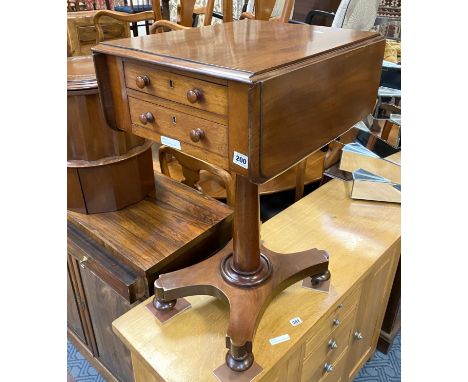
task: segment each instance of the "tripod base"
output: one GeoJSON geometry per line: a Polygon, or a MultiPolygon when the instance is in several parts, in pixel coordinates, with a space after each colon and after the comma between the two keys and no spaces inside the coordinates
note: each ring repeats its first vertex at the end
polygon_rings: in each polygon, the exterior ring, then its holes
{"type": "Polygon", "coordinates": [[[234,371],[244,371],[249,369],[253,362],[252,343],[256,329],[265,309],[274,296],[291,285],[309,276],[322,274],[328,270],[328,255],[325,251],[314,249],[288,254],[282,254],[271,251],[264,247],[260,248],[261,256],[266,258],[272,272],[258,284],[253,286],[240,285],[227,281],[222,274],[223,264],[233,253],[233,244],[232,239],[225,247],[207,260],[181,270],[161,275],[155,282],[155,307],[160,306],[168,307],[165,303],[179,298],[194,295],[208,295],[213,296],[227,303],[230,308],[230,315],[226,343],[229,351],[226,357],[227,365],[234,371]]]}

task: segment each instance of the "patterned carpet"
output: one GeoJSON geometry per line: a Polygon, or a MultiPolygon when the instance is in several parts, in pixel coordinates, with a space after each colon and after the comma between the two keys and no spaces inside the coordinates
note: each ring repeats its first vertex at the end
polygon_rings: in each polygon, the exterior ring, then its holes
{"type": "MultiPolygon", "coordinates": [[[[401,382],[401,335],[399,332],[387,356],[377,351],[371,359],[361,370],[354,382],[401,382]]],[[[70,376],[77,382],[107,382],[86,360],[68,340],[67,345],[67,369],[70,376]]]]}

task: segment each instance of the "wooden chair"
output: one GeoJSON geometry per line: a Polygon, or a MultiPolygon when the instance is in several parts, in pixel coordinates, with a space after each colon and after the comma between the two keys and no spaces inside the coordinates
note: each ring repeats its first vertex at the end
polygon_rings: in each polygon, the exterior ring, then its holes
{"type": "MultiPolygon", "coordinates": [[[[180,6],[178,9],[178,19],[177,23],[167,20],[160,19],[151,25],[150,29],[150,33],[160,33],[165,31],[168,29],[174,31],[179,30],[188,29],[196,25],[196,18],[201,15],[204,15],[203,26],[211,25],[214,12],[214,0],[207,0],[205,7],[195,7],[196,0],[181,0],[180,6]]],[[[229,22],[233,20],[232,15],[232,0],[223,0],[223,22],[229,22]]],[[[217,17],[222,18],[218,14],[217,17]]]]}
{"type": "MultiPolygon", "coordinates": [[[[160,4],[159,0],[153,5],[153,0],[120,0],[119,3],[114,5],[114,11],[129,15],[144,14],[148,12],[154,12],[155,6],[159,7],[159,14],[161,14],[160,4]]],[[[146,33],[150,34],[149,28],[151,19],[143,18],[145,19],[140,19],[131,23],[131,29],[135,37],[138,36],[138,22],[143,21],[146,29],[146,33]]],[[[162,18],[162,16],[159,17],[162,18]]]]}
{"type": "MultiPolygon", "coordinates": [[[[73,12],[84,11],[88,10],[87,5],[85,0],[67,0],[67,11],[69,12],[73,12]]],[[[93,9],[97,9],[96,8],[94,0],[92,4],[93,5],[93,9]]]]}
{"type": "Polygon", "coordinates": [[[93,20],[96,30],[96,43],[104,41],[104,34],[100,21],[102,17],[109,17],[117,20],[126,22],[131,23],[134,25],[139,22],[142,21],[148,22],[154,20],[154,21],[161,20],[162,16],[160,4],[159,0],[153,0],[151,6],[150,10],[133,13],[125,13],[117,11],[107,10],[102,10],[97,12],[94,17],[93,20]]]}
{"type": "Polygon", "coordinates": [[[285,23],[289,21],[294,6],[295,0],[249,0],[247,6],[247,10],[241,14],[240,19],[251,19],[269,21],[277,21],[285,23]],[[280,13],[277,17],[276,13],[280,13]]]}
{"type": "Polygon", "coordinates": [[[332,20],[331,27],[338,28],[342,28],[360,30],[370,30],[374,25],[377,15],[380,0],[342,0],[335,13],[318,10],[312,10],[306,15],[305,23],[313,25],[315,16],[326,17],[332,20]]]}
{"type": "Polygon", "coordinates": [[[184,178],[181,182],[203,193],[205,193],[198,184],[200,177],[200,171],[206,171],[210,173],[215,177],[220,180],[226,190],[227,200],[227,205],[234,206],[234,186],[233,177],[225,170],[219,167],[198,159],[173,148],[163,145],[159,149],[159,161],[162,173],[168,177],[172,177],[169,168],[170,157],[173,157],[181,165],[184,178]]]}

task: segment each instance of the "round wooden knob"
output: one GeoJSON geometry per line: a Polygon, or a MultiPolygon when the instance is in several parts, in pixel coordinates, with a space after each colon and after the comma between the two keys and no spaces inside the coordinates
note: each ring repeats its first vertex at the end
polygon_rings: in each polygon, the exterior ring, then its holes
{"type": "Polygon", "coordinates": [[[202,94],[201,90],[195,88],[193,89],[188,91],[187,94],[187,98],[190,103],[194,103],[200,100],[202,96],[202,94]]]}
{"type": "Polygon", "coordinates": [[[150,78],[146,75],[138,75],[136,78],[136,84],[139,88],[143,89],[144,87],[149,85],[150,83],[150,78]]]}
{"type": "Polygon", "coordinates": [[[144,124],[148,123],[149,121],[150,123],[154,122],[154,117],[152,113],[150,112],[146,112],[148,113],[144,113],[139,116],[139,120],[144,124]]]}
{"type": "Polygon", "coordinates": [[[203,130],[199,128],[196,129],[191,131],[190,133],[190,137],[193,142],[198,142],[204,138],[205,136],[205,134],[203,130]]]}

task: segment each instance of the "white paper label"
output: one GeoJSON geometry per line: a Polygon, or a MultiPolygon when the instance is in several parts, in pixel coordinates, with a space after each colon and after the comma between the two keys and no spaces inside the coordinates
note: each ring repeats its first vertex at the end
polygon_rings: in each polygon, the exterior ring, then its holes
{"type": "Polygon", "coordinates": [[[300,325],[303,321],[299,318],[301,317],[296,317],[292,319],[288,322],[290,322],[292,326],[296,326],[300,325]]]}
{"type": "Polygon", "coordinates": [[[161,143],[168,146],[176,149],[181,150],[181,146],[180,141],[168,137],[162,136],[161,137],[161,143]]]}
{"type": "Polygon", "coordinates": [[[272,344],[270,345],[274,345],[290,340],[290,336],[287,334],[285,334],[271,339],[268,341],[272,344]]]}
{"type": "Polygon", "coordinates": [[[246,169],[248,169],[248,158],[247,156],[237,152],[238,151],[234,151],[233,156],[233,163],[234,163],[246,169]]]}

